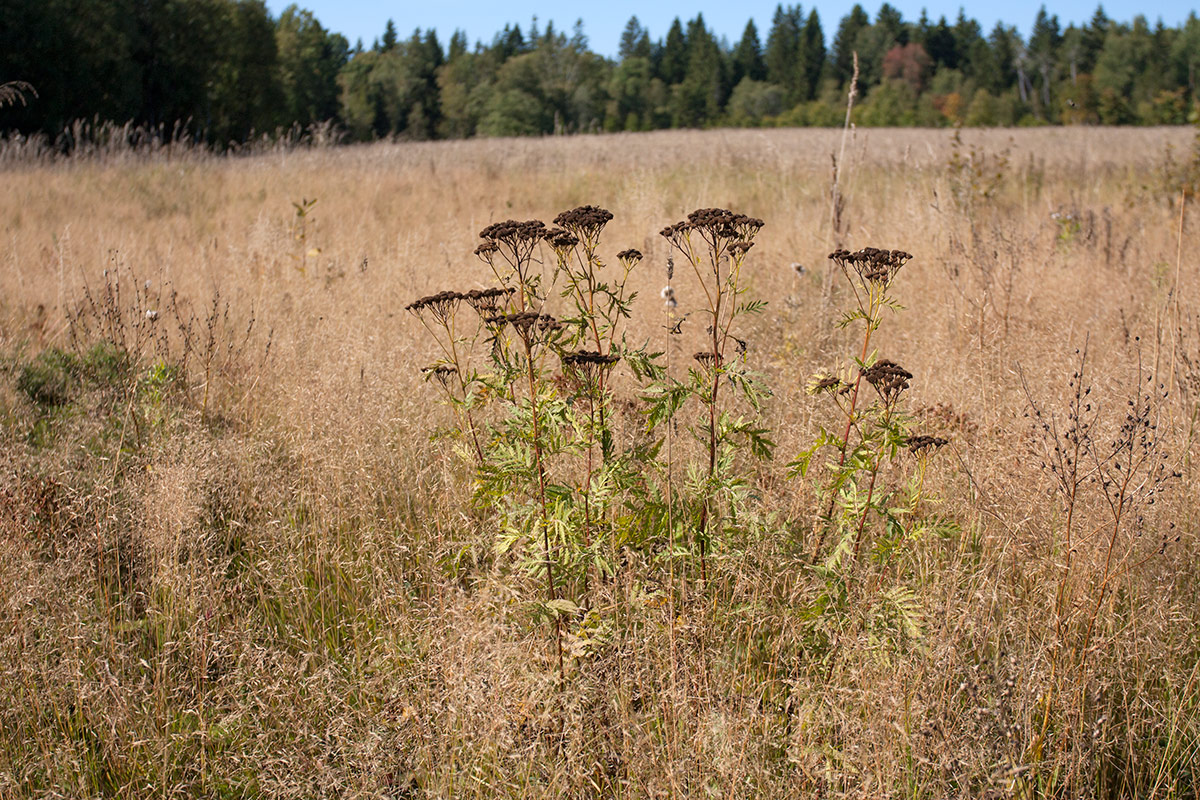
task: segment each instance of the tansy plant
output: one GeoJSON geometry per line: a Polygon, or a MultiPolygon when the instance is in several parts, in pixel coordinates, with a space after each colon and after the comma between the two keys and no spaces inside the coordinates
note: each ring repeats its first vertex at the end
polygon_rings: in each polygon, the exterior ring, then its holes
{"type": "Polygon", "coordinates": [[[894,361],[879,357],[877,335],[885,312],[902,309],[889,293],[897,276],[912,255],[902,251],[868,248],[855,252],[836,250],[830,257],[844,275],[856,303],[843,316],[840,326],[860,331],[859,353],[838,370],[816,375],[809,384],[810,393],[828,398],[838,421],[820,429],[814,443],[789,465],[793,476],[813,477],[817,488],[818,514],[813,526],[815,544],[812,558],[828,589],[816,604],[827,615],[858,609],[858,625],[911,637],[920,633],[920,612],[914,593],[904,585],[904,574],[893,575],[894,584],[881,590],[889,565],[903,550],[903,543],[950,524],[921,513],[927,462],[932,454],[949,442],[929,434],[913,435],[905,399],[914,375],[894,361]]]}

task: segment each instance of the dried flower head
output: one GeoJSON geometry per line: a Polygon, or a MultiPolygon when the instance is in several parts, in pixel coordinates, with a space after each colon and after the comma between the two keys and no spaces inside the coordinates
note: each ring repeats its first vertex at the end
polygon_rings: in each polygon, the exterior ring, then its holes
{"type": "Polygon", "coordinates": [[[620,355],[616,354],[602,354],[597,351],[579,350],[572,353],[564,355],[562,358],[563,363],[570,366],[592,365],[602,367],[609,367],[620,361],[620,355]]]}
{"type": "Polygon", "coordinates": [[[545,239],[555,252],[560,260],[565,260],[570,251],[576,247],[579,243],[579,238],[569,231],[561,228],[554,228],[546,231],[545,239]]]}
{"type": "Polygon", "coordinates": [[[835,393],[844,394],[850,390],[852,386],[835,376],[820,374],[813,377],[807,388],[809,394],[835,393]]]}
{"type": "Polygon", "coordinates": [[[455,369],[448,365],[441,364],[431,366],[423,367],[421,371],[425,377],[425,380],[436,379],[444,388],[448,388],[451,375],[455,374],[455,369]]]}
{"type": "Polygon", "coordinates": [[[422,313],[428,313],[442,325],[447,325],[457,308],[459,302],[467,297],[463,293],[452,291],[443,291],[435,294],[423,297],[407,305],[405,309],[420,317],[422,313]]]}
{"type": "Polygon", "coordinates": [[[585,205],[561,213],[553,219],[555,224],[570,232],[583,241],[594,244],[600,233],[606,224],[613,219],[612,213],[605,209],[592,205],[585,205]]]}
{"type": "Polygon", "coordinates": [[[494,256],[498,253],[507,260],[509,264],[520,271],[521,266],[527,263],[538,243],[543,239],[547,231],[543,222],[536,220],[521,221],[507,220],[489,225],[480,232],[480,236],[484,241],[476,250],[476,254],[490,266],[494,266],[494,256]]]}
{"type": "Polygon", "coordinates": [[[684,250],[687,236],[691,230],[690,224],[685,221],[675,223],[664,228],[660,231],[660,235],[667,239],[672,245],[679,249],[684,250]]]}
{"type": "Polygon", "coordinates": [[[892,282],[898,272],[913,256],[909,253],[898,250],[887,250],[868,247],[855,252],[839,249],[830,254],[829,258],[835,262],[848,277],[851,270],[856,273],[863,282],[886,286],[892,282]]]}
{"type": "Polygon", "coordinates": [[[729,245],[736,256],[742,256],[748,250],[753,238],[764,224],[762,220],[719,208],[705,208],[692,211],[685,220],[666,227],[659,233],[675,247],[683,252],[688,253],[688,238],[693,233],[698,234],[709,246],[718,251],[729,245]]]}
{"type": "Polygon", "coordinates": [[[604,354],[597,351],[580,350],[562,356],[562,362],[565,369],[570,375],[586,385],[590,386],[596,384],[603,373],[611,368],[620,360],[620,356],[614,353],[604,354]]]}
{"type": "Polygon", "coordinates": [[[551,340],[555,334],[563,328],[562,323],[550,315],[530,311],[498,315],[486,318],[484,322],[491,326],[498,328],[508,325],[512,326],[517,335],[528,345],[538,344],[551,340]]]}
{"type": "Polygon", "coordinates": [[[948,440],[940,437],[925,435],[912,436],[908,438],[906,443],[909,450],[916,455],[923,455],[937,450],[949,443],[948,440]]]}
{"type": "Polygon", "coordinates": [[[638,249],[630,248],[618,253],[617,257],[628,270],[641,261],[644,257],[638,249]]]}
{"type": "Polygon", "coordinates": [[[891,405],[903,391],[909,388],[909,380],[913,377],[911,373],[890,360],[882,359],[868,368],[861,371],[862,377],[873,386],[887,405],[891,405]]]}
{"type": "Polygon", "coordinates": [[[486,263],[490,265],[495,254],[499,249],[498,245],[490,241],[486,241],[477,246],[474,252],[476,256],[486,263]]]}
{"type": "Polygon", "coordinates": [[[507,288],[492,288],[484,290],[472,290],[465,293],[463,298],[476,312],[482,318],[492,317],[499,314],[507,301],[507,297],[516,291],[513,287],[507,288]]]}
{"type": "Polygon", "coordinates": [[[481,239],[503,245],[514,246],[518,244],[541,241],[547,231],[543,222],[537,220],[519,221],[511,220],[495,223],[484,228],[479,235],[481,239]]]}
{"type": "Polygon", "coordinates": [[[720,358],[719,354],[709,351],[701,351],[694,354],[693,358],[702,366],[706,368],[709,368],[720,365],[720,358]]]}
{"type": "Polygon", "coordinates": [[[764,225],[762,220],[720,208],[705,208],[691,212],[688,216],[688,222],[692,229],[699,232],[711,241],[725,239],[740,242],[750,241],[764,225]]]}

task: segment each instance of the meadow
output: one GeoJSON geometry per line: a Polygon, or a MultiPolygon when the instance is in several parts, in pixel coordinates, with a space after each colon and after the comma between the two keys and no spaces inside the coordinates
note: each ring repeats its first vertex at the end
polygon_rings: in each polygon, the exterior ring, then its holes
{"type": "Polygon", "coordinates": [[[5,144],[0,167],[0,797],[1082,797],[1195,798],[1200,792],[1200,245],[1200,139],[1192,128],[856,131],[845,145],[836,130],[727,130],[273,149],[235,156],[99,149],[67,160],[5,144]],[[439,350],[425,297],[504,286],[501,305],[477,316],[464,297],[449,298],[469,369],[439,350]],[[589,204],[610,211],[564,216],[559,240],[490,226],[506,220],[543,220],[589,204]],[[591,299],[625,286],[609,317],[589,317],[566,288],[593,280],[591,299]],[[711,279],[744,300],[713,315],[711,279]],[[599,359],[571,357],[595,320],[599,359]],[[663,228],[712,207],[747,217],[704,216],[664,237],[663,228]],[[720,238],[725,250],[687,253],[686,236],[720,238]],[[900,255],[829,258],[839,249],[882,248],[900,255]],[[553,325],[516,319],[529,309],[556,316],[553,325]],[[511,277],[511,245],[529,278],[511,277]],[[839,152],[838,212],[830,195],[839,152]]]}

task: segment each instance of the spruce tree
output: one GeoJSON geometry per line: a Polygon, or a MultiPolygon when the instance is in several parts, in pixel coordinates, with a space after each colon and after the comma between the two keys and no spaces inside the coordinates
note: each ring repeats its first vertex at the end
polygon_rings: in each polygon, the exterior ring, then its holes
{"type": "Polygon", "coordinates": [[[766,70],[760,41],[755,23],[751,18],[745,28],[742,36],[732,55],[732,82],[734,86],[744,78],[762,81],[766,75],[766,70]]]}
{"type": "Polygon", "coordinates": [[[648,58],[650,54],[650,45],[648,33],[635,15],[630,18],[623,31],[620,41],[618,53],[619,60],[623,61],[632,57],[639,57],[648,58]]]}
{"type": "Polygon", "coordinates": [[[765,52],[764,57],[768,81],[784,88],[787,102],[792,105],[799,100],[797,91],[798,79],[802,73],[800,58],[801,11],[799,5],[786,7],[782,5],[778,5],[774,14],[765,52]]]}
{"type": "Polygon", "coordinates": [[[688,45],[680,19],[676,16],[669,30],[663,47],[659,70],[659,76],[666,84],[671,85],[682,82],[686,74],[688,65],[688,45]]]}
{"type": "Polygon", "coordinates": [[[856,4],[851,10],[840,22],[832,44],[832,66],[834,75],[841,84],[850,80],[853,72],[853,55],[858,37],[861,31],[870,25],[869,17],[861,5],[856,4]]]}
{"type": "Polygon", "coordinates": [[[817,11],[815,7],[810,13],[804,27],[801,37],[802,67],[804,71],[803,80],[803,100],[811,99],[816,96],[822,74],[826,64],[827,54],[824,41],[824,36],[817,11]]]}

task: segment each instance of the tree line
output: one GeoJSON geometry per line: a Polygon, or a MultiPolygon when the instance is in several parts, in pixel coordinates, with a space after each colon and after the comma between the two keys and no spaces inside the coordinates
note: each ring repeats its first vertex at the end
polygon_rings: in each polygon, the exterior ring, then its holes
{"type": "Polygon", "coordinates": [[[848,87],[857,73],[856,123],[864,125],[1180,124],[1196,119],[1200,105],[1200,21],[1194,12],[1177,28],[1135,17],[1130,23],[1110,19],[1100,7],[1086,24],[1064,26],[1042,7],[1026,39],[1012,26],[1000,22],[988,33],[970,17],[908,20],[886,2],[871,16],[858,4],[840,20],[828,45],[819,13],[796,5],[778,5],[765,35],[750,19],[736,43],[715,35],[700,14],[685,22],[679,18],[657,39],[633,16],[624,28],[615,60],[593,52],[579,22],[568,33],[551,24],[508,25],[488,42],[470,43],[460,30],[443,43],[432,29],[401,38],[392,20],[369,48],[324,28],[312,13],[293,5],[274,18],[261,0],[8,0],[0,33],[0,82],[25,81],[38,93],[0,112],[0,127],[56,135],[78,118],[132,123],[172,135],[187,134],[220,146],[288,128],[332,122],[355,141],[391,137],[423,139],[720,126],[839,125],[844,120],[848,87]]]}

